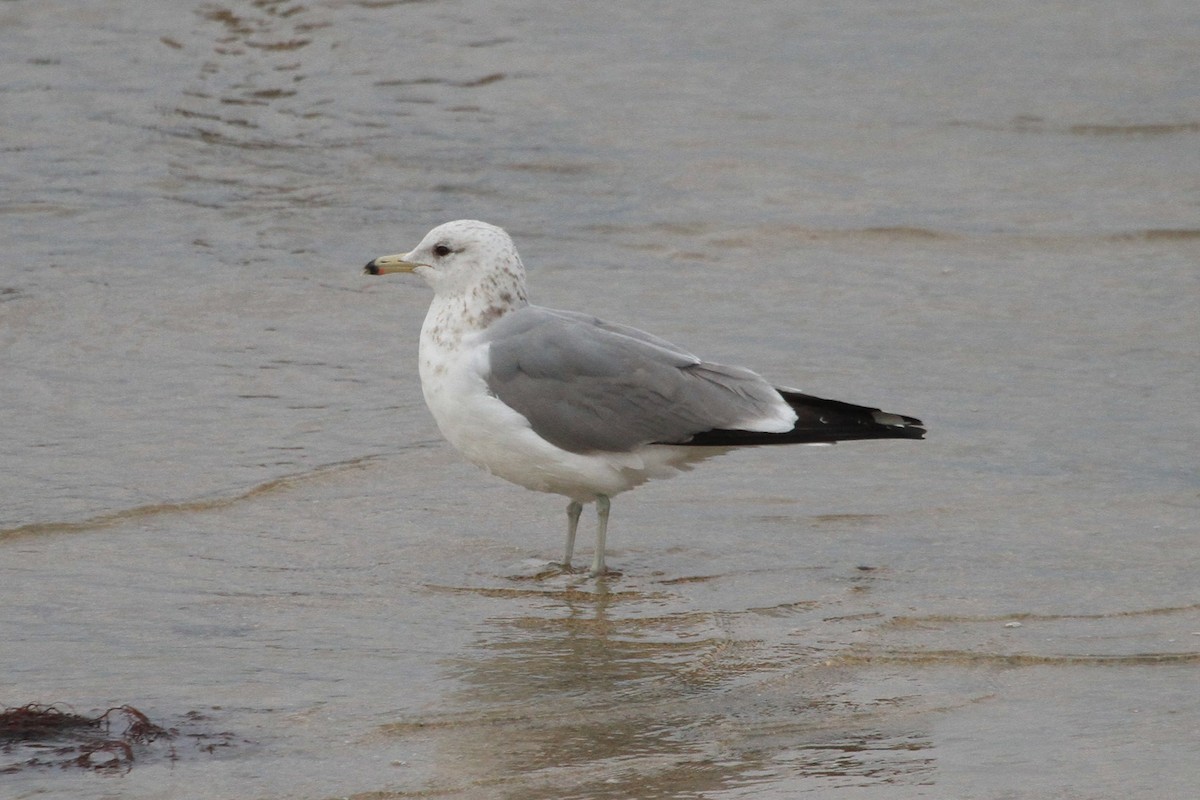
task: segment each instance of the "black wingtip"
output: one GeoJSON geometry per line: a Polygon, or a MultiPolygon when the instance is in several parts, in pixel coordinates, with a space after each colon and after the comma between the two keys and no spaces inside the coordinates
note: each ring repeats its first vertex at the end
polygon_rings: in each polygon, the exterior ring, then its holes
{"type": "Polygon", "coordinates": [[[780,433],[719,429],[700,432],[683,444],[691,446],[710,446],[725,447],[788,444],[830,444],[841,441],[881,439],[900,439],[923,440],[927,431],[922,421],[914,417],[882,411],[878,409],[816,397],[784,389],[780,393],[797,414],[798,419],[792,431],[780,433]]]}
{"type": "Polygon", "coordinates": [[[880,438],[905,438],[919,440],[924,439],[927,432],[924,422],[917,418],[905,415],[893,414],[886,412],[875,412],[873,415],[877,424],[891,433],[885,434],[880,438]],[[881,419],[880,417],[888,418],[895,417],[898,421],[894,422],[890,419],[881,419]]]}
{"type": "Polygon", "coordinates": [[[881,438],[901,438],[917,440],[924,440],[928,429],[924,428],[918,419],[903,426],[894,426],[892,434],[882,436],[881,438]]]}

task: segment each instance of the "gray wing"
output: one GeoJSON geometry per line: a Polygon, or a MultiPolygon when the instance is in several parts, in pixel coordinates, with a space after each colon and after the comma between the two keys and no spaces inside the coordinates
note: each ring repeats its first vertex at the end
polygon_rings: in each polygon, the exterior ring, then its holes
{"type": "Polygon", "coordinates": [[[527,418],[535,432],[558,447],[574,452],[627,451],[648,443],[685,443],[694,436],[713,429],[787,430],[795,416],[776,390],[762,378],[747,370],[707,363],[661,339],[628,326],[614,325],[585,315],[528,306],[509,313],[489,327],[488,387],[501,401],[527,418]]]}

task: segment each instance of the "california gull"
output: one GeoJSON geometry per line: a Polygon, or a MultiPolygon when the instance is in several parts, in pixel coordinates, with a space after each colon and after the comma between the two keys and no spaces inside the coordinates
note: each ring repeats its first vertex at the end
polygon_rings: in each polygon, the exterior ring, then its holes
{"type": "Polygon", "coordinates": [[[819,444],[861,439],[922,439],[926,431],[916,418],[818,397],[775,386],[749,370],[704,361],[669,342],[632,327],[606,322],[585,314],[541,307],[528,303],[524,268],[511,237],[501,228],[476,220],[457,220],[433,228],[412,252],[376,258],[365,267],[368,274],[417,273],[434,289],[434,297],[421,330],[418,371],[425,400],[444,437],[470,461],[500,477],[532,490],[561,494],[569,498],[564,568],[570,569],[582,504],[596,502],[599,523],[590,575],[605,573],[605,542],[611,497],[652,479],[672,476],[700,461],[742,446],[796,443],[819,444]]]}

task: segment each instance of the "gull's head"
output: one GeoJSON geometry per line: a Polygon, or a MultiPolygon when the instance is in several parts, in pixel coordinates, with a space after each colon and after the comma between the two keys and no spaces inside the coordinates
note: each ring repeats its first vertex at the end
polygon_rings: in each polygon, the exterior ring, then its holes
{"type": "Polygon", "coordinates": [[[419,274],[440,295],[456,295],[482,292],[486,294],[505,293],[513,300],[524,299],[524,268],[511,238],[502,228],[483,222],[474,220],[457,220],[440,225],[431,230],[414,249],[407,253],[379,257],[366,264],[365,272],[376,275],[409,272],[419,274]]]}

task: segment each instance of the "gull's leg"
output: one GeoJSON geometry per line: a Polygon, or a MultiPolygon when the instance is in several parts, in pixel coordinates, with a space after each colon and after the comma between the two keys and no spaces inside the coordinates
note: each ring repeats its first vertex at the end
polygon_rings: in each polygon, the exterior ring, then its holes
{"type": "Polygon", "coordinates": [[[573,553],[577,529],[582,510],[582,504],[576,501],[571,501],[567,507],[567,536],[563,568],[570,570],[573,553]]]}
{"type": "Polygon", "coordinates": [[[610,498],[604,495],[598,495],[596,501],[598,522],[595,553],[591,569],[589,574],[594,577],[606,573],[605,559],[606,535],[610,506],[610,498]]]}

